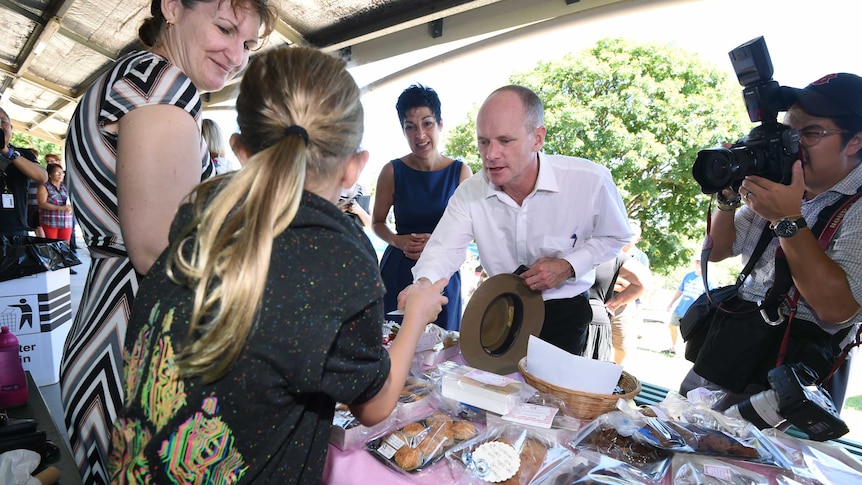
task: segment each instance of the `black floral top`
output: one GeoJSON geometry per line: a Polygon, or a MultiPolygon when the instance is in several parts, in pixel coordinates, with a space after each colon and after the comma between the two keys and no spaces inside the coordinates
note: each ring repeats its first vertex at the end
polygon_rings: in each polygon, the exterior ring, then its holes
{"type": "MultiPolygon", "coordinates": [[[[166,277],[164,253],[141,285],[133,310],[124,351],[126,402],[113,431],[110,467],[114,483],[173,483],[195,481],[202,483],[319,483],[323,472],[335,402],[356,403],[366,402],[380,390],[389,372],[390,360],[381,343],[382,301],[383,292],[375,254],[367,237],[334,205],[306,191],[294,223],[276,239],[262,307],[244,350],[227,375],[209,386],[196,379],[180,379],[172,359],[177,345],[185,341],[193,296],[191,289],[174,284],[166,277]]],[[[181,206],[171,236],[190,219],[189,206],[181,206]]]]}

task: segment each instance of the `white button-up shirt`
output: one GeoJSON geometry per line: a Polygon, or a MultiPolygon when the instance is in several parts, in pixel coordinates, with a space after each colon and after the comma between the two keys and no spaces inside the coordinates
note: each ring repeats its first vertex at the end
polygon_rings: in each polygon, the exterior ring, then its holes
{"type": "Polygon", "coordinates": [[[609,170],[586,159],[539,153],[539,171],[535,188],[519,206],[510,196],[486,180],[482,171],[462,183],[450,199],[447,207],[413,270],[414,280],[425,277],[432,281],[450,277],[465,260],[466,246],[475,239],[482,264],[489,276],[513,272],[521,265],[529,266],[542,257],[566,259],[575,271],[575,278],[570,278],[557,287],[543,291],[543,299],[548,300],[574,297],[589,289],[594,281],[594,266],[614,258],[633,236],[624,206],[609,170]]]}

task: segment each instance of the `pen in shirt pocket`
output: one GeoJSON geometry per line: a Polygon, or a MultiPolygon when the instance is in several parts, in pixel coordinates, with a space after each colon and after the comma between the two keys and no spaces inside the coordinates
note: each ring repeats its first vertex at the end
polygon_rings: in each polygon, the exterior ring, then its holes
{"type": "Polygon", "coordinates": [[[574,248],[577,241],[577,234],[575,233],[573,233],[571,237],[572,241],[573,239],[572,248],[574,248]]]}

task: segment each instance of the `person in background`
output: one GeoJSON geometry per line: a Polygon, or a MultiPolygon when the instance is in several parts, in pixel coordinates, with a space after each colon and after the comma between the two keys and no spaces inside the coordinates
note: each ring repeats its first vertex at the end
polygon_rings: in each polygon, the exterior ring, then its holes
{"type": "Polygon", "coordinates": [[[413,289],[426,286],[440,278],[447,278],[464,263],[467,245],[475,239],[482,265],[490,276],[515,272],[521,265],[529,268],[519,276],[531,290],[541,292],[545,303],[545,320],[539,338],[578,356],[585,349],[588,326],[593,316],[586,291],[594,284],[596,265],[615,257],[632,236],[623,203],[609,170],[586,159],[541,153],[546,134],[542,102],[532,90],[522,86],[510,85],[498,89],[488,96],[479,111],[476,123],[478,146],[484,169],[457,188],[413,271],[415,282],[398,297],[406,297],[413,289]]]}
{"type": "Polygon", "coordinates": [[[221,129],[212,119],[202,119],[202,134],[214,166],[216,174],[222,174],[237,170],[241,168],[238,162],[233,162],[232,160],[225,157],[225,140],[221,129]]]}
{"type": "Polygon", "coordinates": [[[337,204],[346,215],[360,227],[364,228],[371,227],[371,217],[368,212],[368,204],[370,197],[364,194],[364,190],[360,184],[356,183],[350,188],[341,191],[337,204]]]}
{"type": "MultiPolygon", "coordinates": [[[[640,313],[640,298],[651,284],[652,276],[647,255],[635,245],[640,241],[642,232],[640,222],[633,219],[628,219],[629,225],[634,235],[629,243],[624,246],[622,250],[623,254],[633,261],[628,266],[639,274],[638,282],[640,286],[637,298],[632,301],[614,306],[611,322],[612,340],[614,355],[614,362],[620,365],[624,364],[625,356],[636,348],[637,333],[642,321],[640,313]]],[[[624,275],[616,279],[613,295],[619,294],[624,292],[630,282],[624,275]]]]}
{"type": "Polygon", "coordinates": [[[589,327],[586,348],[582,355],[586,357],[604,361],[614,361],[615,354],[613,344],[612,318],[618,310],[634,303],[645,292],[644,282],[649,279],[649,270],[625,252],[620,252],[615,259],[599,264],[595,269],[596,276],[595,281],[589,292],[589,301],[592,309],[593,317],[589,327]],[[625,287],[618,292],[614,290],[619,279],[626,280],[625,287]]]}
{"type": "Polygon", "coordinates": [[[29,150],[13,146],[10,142],[13,134],[11,120],[6,111],[0,108],[0,153],[0,191],[2,191],[2,200],[0,200],[0,235],[9,236],[26,236],[32,227],[28,224],[28,195],[30,187],[43,183],[48,180],[47,172],[29,150]]]}
{"type": "Polygon", "coordinates": [[[374,250],[365,234],[335,206],[341,190],[352,187],[369,157],[359,146],[365,125],[359,89],[342,60],[311,48],[274,48],[255,57],[244,74],[236,104],[240,132],[234,146],[244,163],[243,170],[202,183],[193,194],[194,202],[182,206],[172,227],[170,248],[161,255],[141,287],[133,309],[125,355],[125,404],[112,432],[111,483],[128,483],[142,476],[152,483],[177,483],[192,477],[201,482],[224,483],[228,477],[241,483],[321,483],[336,402],[346,403],[363,424],[371,426],[390,416],[403,389],[419,337],[445,304],[443,279],[407,300],[402,328],[388,351],[382,346],[383,291],[374,250]]]}
{"type": "Polygon", "coordinates": [[[60,165],[51,163],[47,167],[49,180],[38,187],[37,198],[39,209],[40,224],[47,238],[69,242],[71,236],[72,208],[67,188],[64,182],[65,172],[60,165]]]}
{"type": "MultiPolygon", "coordinates": [[[[700,257],[696,257],[693,261],[694,269],[686,274],[681,281],[679,286],[673,295],[666,309],[669,313],[673,308],[668,325],[670,334],[671,344],[670,348],[662,351],[663,354],[676,355],[676,349],[679,337],[679,331],[680,321],[694,301],[698,299],[705,291],[703,282],[700,257]],[[679,303],[674,306],[678,299],[679,303]]],[[[710,278],[708,282],[708,289],[713,289],[714,285],[710,278]]]]}
{"type": "MultiPolygon", "coordinates": [[[[65,173],[66,169],[65,162],[59,155],[53,153],[49,153],[44,156],[45,165],[55,164],[59,165],[65,173]]],[[[77,253],[77,246],[75,232],[76,225],[74,215],[72,212],[71,234],[69,241],[69,247],[73,252],[77,253]]],[[[78,274],[74,269],[70,268],[70,274],[78,274]]],[[[67,186],[68,191],[68,183],[67,186]]]]}
{"type": "Polygon", "coordinates": [[[65,153],[69,172],[69,189],[76,215],[92,258],[83,297],[63,349],[60,373],[60,388],[71,449],[85,484],[107,481],[105,466],[111,425],[122,402],[122,354],[128,316],[141,278],[167,246],[170,224],[181,202],[197,184],[213,175],[214,169],[201,133],[201,91],[217,91],[246,66],[250,54],[274,24],[275,15],[267,0],[151,0],[149,16],[137,32],[146,49],[129,52],[114,63],[84,94],[70,122],[65,153]]]}
{"type": "MultiPolygon", "coordinates": [[[[403,134],[410,148],[410,153],[386,164],[379,173],[372,216],[372,227],[376,235],[388,244],[381,260],[380,269],[386,289],[384,304],[387,312],[398,309],[398,293],[413,282],[412,269],[421,255],[431,233],[435,228],[457,186],[473,174],[465,163],[440,154],[439,142],[443,124],[440,99],[434,89],[415,83],[403,91],[396,102],[396,109],[403,134]],[[390,209],[395,213],[395,233],[386,222],[390,209]]],[[[447,330],[459,330],[462,312],[460,272],[454,271],[444,276],[450,280],[444,293],[450,302],[435,322],[447,330]]]]}
{"type": "MultiPolygon", "coordinates": [[[[44,232],[40,225],[40,216],[37,195],[39,184],[31,183],[29,185],[27,200],[27,224],[37,237],[46,237],[44,232]]],[[[34,148],[25,148],[27,147],[21,149],[30,153],[35,160],[39,160],[39,151],[34,148]]],[[[46,167],[47,165],[47,158],[46,160],[46,167]]]]}
{"type": "MultiPolygon", "coordinates": [[[[862,315],[862,208],[862,203],[856,202],[843,214],[843,220],[825,251],[818,242],[819,235],[811,230],[824,210],[857,192],[862,185],[862,77],[847,73],[833,73],[820,78],[802,89],[781,87],[783,100],[788,105],[783,123],[799,132],[799,159],[793,164],[791,184],[782,184],[759,176],[747,175],[738,188],[728,187],[716,194],[719,210],[712,214],[711,225],[712,248],[710,262],[742,254],[743,264],[748,262],[762,233],[768,228],[775,236],[735,297],[721,303],[724,308],[744,314],[717,313],[692,369],[681,383],[680,392],[684,394],[697,387],[724,390],[726,395],[714,408],[722,410],[771,387],[767,379],[768,372],[776,366],[780,349],[787,346],[782,358],[784,364],[804,363],[822,379],[829,374],[844,345],[854,340],[862,315]],[[783,252],[799,301],[788,333],[786,324],[768,325],[756,309],[776,280],[778,262],[774,255],[780,246],[783,252]]],[[[839,411],[843,405],[851,359],[847,359],[825,386],[839,411]]],[[[776,308],[770,307],[763,310],[772,317],[776,308]]]]}

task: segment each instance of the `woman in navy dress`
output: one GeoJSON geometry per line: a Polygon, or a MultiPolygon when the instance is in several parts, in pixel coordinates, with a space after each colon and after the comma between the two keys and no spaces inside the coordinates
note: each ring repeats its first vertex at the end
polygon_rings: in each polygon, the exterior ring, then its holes
{"type": "MultiPolygon", "coordinates": [[[[442,155],[437,148],[442,128],[441,104],[437,93],[431,88],[417,84],[409,87],[399,96],[396,107],[403,133],[411,149],[410,153],[386,164],[379,175],[373,210],[372,225],[375,234],[388,244],[381,261],[381,273],[386,289],[383,306],[387,312],[397,309],[397,297],[400,291],[413,282],[411,270],[420,256],[428,239],[436,226],[457,186],[472,175],[470,168],[462,162],[442,155]],[[394,213],[396,233],[385,223],[391,208],[394,213]]],[[[451,331],[460,329],[462,308],[460,272],[456,272],[450,279],[444,294],[449,300],[435,323],[451,331]]]]}

